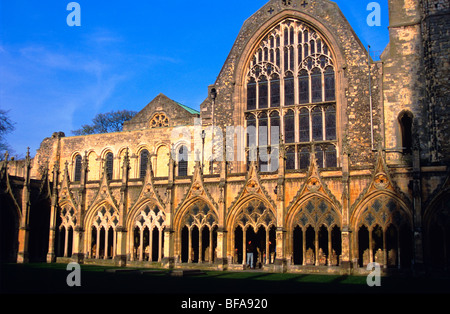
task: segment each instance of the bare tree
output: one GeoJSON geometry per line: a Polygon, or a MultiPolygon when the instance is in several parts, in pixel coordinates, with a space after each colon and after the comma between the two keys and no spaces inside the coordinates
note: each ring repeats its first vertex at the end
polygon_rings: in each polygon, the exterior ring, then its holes
{"type": "Polygon", "coordinates": [[[71,132],[75,135],[85,135],[107,133],[118,132],[122,131],[124,122],[132,119],[132,118],[138,113],[134,111],[123,110],[119,111],[113,111],[108,113],[100,114],[96,115],[94,119],[92,120],[92,124],[88,125],[84,125],[79,129],[71,132]]]}
{"type": "Polygon", "coordinates": [[[9,111],[7,111],[0,109],[0,160],[4,159],[4,154],[7,150],[10,154],[12,151],[12,149],[5,139],[5,136],[15,130],[14,124],[16,124],[10,120],[9,115],[9,111]]]}

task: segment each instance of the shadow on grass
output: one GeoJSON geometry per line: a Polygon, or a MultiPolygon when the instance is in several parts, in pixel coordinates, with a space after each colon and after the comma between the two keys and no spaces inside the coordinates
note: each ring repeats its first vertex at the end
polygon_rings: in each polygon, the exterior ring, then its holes
{"type": "Polygon", "coordinates": [[[170,276],[167,270],[162,273],[133,273],[127,272],[119,273],[105,272],[109,267],[82,265],[81,272],[81,287],[69,287],[66,283],[66,279],[70,272],[66,270],[66,264],[1,264],[0,283],[2,293],[10,293],[19,294],[23,293],[56,294],[76,293],[91,294],[105,293],[122,294],[227,294],[269,294],[273,295],[288,294],[330,294],[401,293],[450,293],[449,279],[413,278],[382,278],[382,287],[375,287],[371,288],[367,286],[365,277],[350,276],[299,274],[262,273],[240,272],[219,272],[209,271],[205,274],[197,276],[177,277],[170,276]]]}

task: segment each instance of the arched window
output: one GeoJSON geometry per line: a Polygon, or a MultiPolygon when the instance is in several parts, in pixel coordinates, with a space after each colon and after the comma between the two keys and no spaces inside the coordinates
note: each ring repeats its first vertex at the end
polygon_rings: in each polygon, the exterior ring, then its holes
{"type": "Polygon", "coordinates": [[[316,146],[315,147],[315,155],[318,167],[321,168],[325,167],[324,166],[324,152],[322,146],[318,145],[316,146]]]}
{"type": "Polygon", "coordinates": [[[401,136],[403,152],[406,153],[411,153],[412,149],[413,140],[412,139],[412,132],[413,116],[411,112],[410,111],[406,111],[402,113],[401,113],[398,119],[400,126],[401,132],[401,136]]]}
{"type": "Polygon", "coordinates": [[[321,107],[315,107],[312,112],[312,119],[311,117],[312,123],[312,137],[314,141],[323,141],[323,130],[322,111],[321,107]]]}
{"type": "Polygon", "coordinates": [[[303,170],[308,168],[310,163],[310,148],[308,147],[304,147],[299,150],[299,168],[303,170]]]}
{"type": "Polygon", "coordinates": [[[285,106],[290,106],[295,104],[295,95],[294,78],[292,74],[292,73],[289,72],[286,76],[285,81],[285,106]]]}
{"type": "Polygon", "coordinates": [[[326,109],[325,114],[326,134],[326,139],[327,141],[336,140],[336,112],[334,106],[330,106],[326,109]]]}
{"type": "Polygon", "coordinates": [[[270,115],[270,132],[271,140],[272,142],[275,138],[279,138],[280,132],[281,132],[280,125],[280,117],[278,112],[277,111],[273,111],[270,115]]]}
{"type": "Polygon", "coordinates": [[[314,103],[318,102],[322,102],[322,74],[319,68],[314,68],[311,74],[311,82],[312,102],[314,103]]]}
{"type": "Polygon", "coordinates": [[[309,114],[309,110],[305,108],[300,109],[299,118],[299,141],[302,142],[310,142],[310,127],[309,114]]]}
{"type": "Polygon", "coordinates": [[[152,118],[150,122],[150,127],[153,128],[168,127],[169,125],[169,120],[167,116],[163,113],[156,113],[152,118]]]}
{"type": "Polygon", "coordinates": [[[106,171],[108,179],[108,180],[112,180],[113,178],[113,164],[114,158],[113,153],[109,152],[106,156],[106,171]]]}
{"type": "Polygon", "coordinates": [[[305,104],[310,102],[309,99],[309,76],[307,71],[305,70],[301,70],[299,76],[299,103],[301,104],[305,104]]]}
{"type": "Polygon", "coordinates": [[[288,146],[286,149],[286,168],[287,170],[291,170],[295,169],[295,146],[288,146]]]}
{"type": "Polygon", "coordinates": [[[264,146],[268,145],[268,119],[267,114],[266,112],[262,112],[259,117],[258,120],[258,134],[259,134],[258,138],[258,142],[259,146],[264,146]]]}
{"type": "Polygon", "coordinates": [[[187,147],[183,145],[178,150],[178,154],[177,158],[178,164],[178,176],[187,176],[188,174],[188,151],[187,147]]]}
{"type": "Polygon", "coordinates": [[[256,81],[252,78],[251,78],[247,86],[247,110],[252,110],[256,109],[256,94],[257,96],[256,89],[256,81]]]}
{"type": "Polygon", "coordinates": [[[294,111],[289,109],[284,117],[285,141],[285,143],[294,143],[295,141],[295,118],[294,111]]]}
{"type": "Polygon", "coordinates": [[[257,145],[256,134],[256,118],[254,114],[248,114],[247,117],[247,142],[247,147],[252,147],[257,145]]]}
{"type": "Polygon", "coordinates": [[[329,146],[328,144],[325,153],[325,161],[326,167],[330,168],[331,167],[337,167],[337,160],[336,149],[334,145],[330,144],[329,146]]]}
{"type": "Polygon", "coordinates": [[[146,175],[147,165],[149,161],[149,154],[148,150],[145,149],[141,151],[140,156],[140,171],[139,175],[140,179],[144,179],[146,175]]]}
{"type": "Polygon", "coordinates": [[[334,101],[335,99],[335,76],[334,69],[330,66],[328,66],[325,70],[324,74],[325,92],[325,101],[334,101]]]}
{"type": "Polygon", "coordinates": [[[274,76],[273,74],[270,84],[270,88],[271,108],[278,107],[280,106],[280,81],[279,76],[275,74],[274,76]]]}
{"type": "MultiPolygon", "coordinates": [[[[274,133],[272,129],[282,126],[284,144],[296,144],[291,145],[294,151],[289,157],[295,161],[286,163],[286,167],[307,167],[314,142],[322,148],[321,167],[329,167],[337,163],[337,117],[338,105],[336,101],[336,65],[330,50],[320,32],[315,31],[311,26],[292,17],[288,17],[277,25],[274,25],[257,45],[253,56],[250,60],[245,82],[247,91],[247,109],[244,115],[248,126],[255,126],[255,134],[257,125],[260,139],[247,135],[247,156],[253,156],[251,160],[258,161],[257,145],[267,145],[269,151],[274,151],[274,133]],[[269,140],[264,142],[266,131],[261,129],[268,125],[269,140]],[[273,108],[277,108],[278,113],[274,113],[273,108]]],[[[403,125],[407,126],[407,121],[402,121],[403,125]]]]}
{"type": "Polygon", "coordinates": [[[258,106],[259,109],[263,109],[268,108],[268,82],[266,76],[262,76],[259,81],[258,88],[259,93],[258,94],[259,103],[258,106]]]}
{"type": "Polygon", "coordinates": [[[74,181],[77,182],[81,181],[82,163],[82,159],[81,155],[77,155],[75,158],[74,176],[74,181]]]}

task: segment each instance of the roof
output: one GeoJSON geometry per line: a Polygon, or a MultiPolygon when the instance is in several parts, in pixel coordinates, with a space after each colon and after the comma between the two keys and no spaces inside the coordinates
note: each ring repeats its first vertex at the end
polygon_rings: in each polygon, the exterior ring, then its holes
{"type": "Polygon", "coordinates": [[[174,101],[174,102],[187,111],[191,114],[200,114],[200,112],[196,110],[186,106],[176,101],[174,101]]]}

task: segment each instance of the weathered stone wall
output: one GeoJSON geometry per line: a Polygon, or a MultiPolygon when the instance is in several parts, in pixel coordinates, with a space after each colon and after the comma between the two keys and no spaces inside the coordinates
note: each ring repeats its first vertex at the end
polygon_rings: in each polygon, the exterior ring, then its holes
{"type": "Polygon", "coordinates": [[[429,118],[428,122],[431,133],[430,143],[431,147],[431,161],[435,162],[440,161],[447,163],[450,161],[450,111],[448,108],[450,101],[450,20],[450,2],[443,0],[426,0],[423,5],[424,17],[422,24],[422,31],[424,51],[424,76],[426,84],[427,109],[429,114],[429,118]]]}

